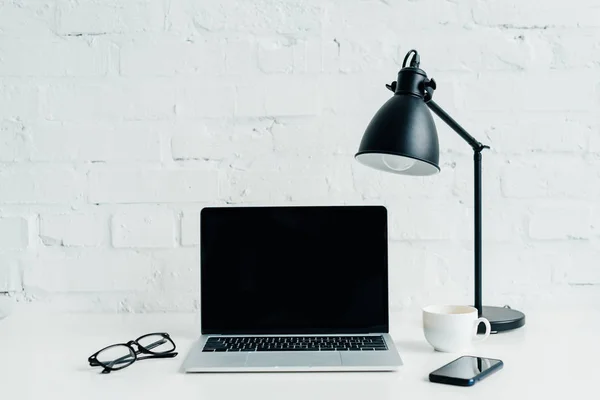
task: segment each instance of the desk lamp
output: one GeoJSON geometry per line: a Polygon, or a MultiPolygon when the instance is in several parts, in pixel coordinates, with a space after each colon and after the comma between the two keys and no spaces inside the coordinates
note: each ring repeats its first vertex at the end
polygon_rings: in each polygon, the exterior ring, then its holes
{"type": "Polygon", "coordinates": [[[417,50],[410,50],[405,57],[397,80],[385,86],[395,94],[376,113],[367,127],[355,157],[361,164],[383,171],[402,175],[421,176],[433,175],[439,172],[439,148],[437,132],[430,110],[434,113],[472,147],[474,154],[474,262],[475,269],[474,278],[475,287],[474,305],[480,315],[490,320],[492,332],[508,331],[525,325],[525,315],[521,312],[507,307],[482,306],[482,200],[481,169],[482,151],[490,148],[474,138],[437,104],[431,99],[437,84],[420,67],[420,58],[417,50]]]}

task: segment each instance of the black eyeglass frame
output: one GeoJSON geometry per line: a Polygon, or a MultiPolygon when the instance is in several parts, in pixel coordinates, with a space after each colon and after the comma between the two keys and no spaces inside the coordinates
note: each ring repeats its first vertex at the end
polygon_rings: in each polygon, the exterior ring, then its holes
{"type": "Polygon", "coordinates": [[[123,369],[129,366],[138,360],[161,358],[172,358],[178,355],[175,344],[168,333],[150,333],[141,336],[135,340],[132,340],[126,343],[119,343],[107,346],[93,354],[88,359],[89,365],[93,367],[100,366],[104,368],[102,372],[104,374],[123,369]],[[119,346],[126,346],[129,350],[130,354],[105,363],[98,360],[97,357],[100,353],[110,348],[117,347],[119,346]],[[165,340],[169,342],[173,345],[172,349],[165,352],[152,352],[153,348],[165,343],[165,340]],[[146,346],[141,345],[138,341],[150,336],[161,336],[162,339],[146,346]],[[126,359],[127,363],[121,366],[115,367],[116,364],[123,363],[126,359]],[[144,356],[139,357],[137,356],[144,353],[144,356]],[[133,346],[137,346],[137,351],[133,346]],[[127,359],[131,356],[131,360],[127,360],[127,359]]]}

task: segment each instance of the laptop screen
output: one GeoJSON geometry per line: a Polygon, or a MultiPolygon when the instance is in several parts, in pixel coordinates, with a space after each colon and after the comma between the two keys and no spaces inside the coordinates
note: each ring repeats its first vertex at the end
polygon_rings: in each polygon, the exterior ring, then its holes
{"type": "Polygon", "coordinates": [[[286,207],[240,207],[204,208],[201,213],[201,321],[203,334],[236,334],[383,333],[388,332],[388,279],[387,210],[382,206],[290,206],[286,207]]]}

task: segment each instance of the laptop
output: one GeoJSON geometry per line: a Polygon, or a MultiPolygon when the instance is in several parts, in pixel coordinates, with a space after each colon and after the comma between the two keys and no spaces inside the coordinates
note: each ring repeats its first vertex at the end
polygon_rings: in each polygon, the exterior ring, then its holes
{"type": "Polygon", "coordinates": [[[184,372],[317,371],[388,371],[397,369],[403,363],[389,333],[388,286],[388,243],[387,210],[382,206],[279,206],[275,207],[208,207],[201,210],[201,337],[192,347],[182,365],[184,372]]]}

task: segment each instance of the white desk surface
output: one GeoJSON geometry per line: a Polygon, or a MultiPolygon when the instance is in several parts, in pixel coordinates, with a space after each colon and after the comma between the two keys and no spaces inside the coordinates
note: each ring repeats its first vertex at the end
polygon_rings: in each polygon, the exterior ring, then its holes
{"type": "Polygon", "coordinates": [[[586,310],[551,310],[527,312],[527,325],[520,330],[491,336],[487,341],[477,346],[471,354],[503,359],[505,368],[472,387],[458,387],[429,383],[428,373],[461,355],[434,352],[426,342],[421,331],[421,315],[417,312],[391,315],[392,333],[405,364],[398,372],[184,374],[178,370],[190,346],[199,334],[199,318],[193,314],[95,314],[54,314],[33,312],[24,307],[0,322],[0,399],[138,399],[142,400],[189,399],[303,399],[394,399],[514,399],[577,398],[600,399],[600,307],[586,310]],[[169,332],[178,346],[179,356],[173,359],[140,361],[121,371],[105,375],[87,365],[87,357],[105,345],[127,341],[156,330],[169,332]]]}

